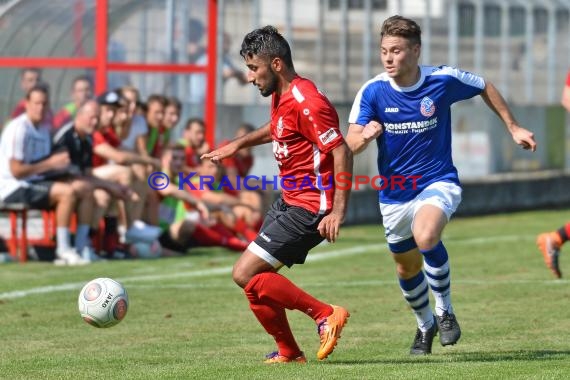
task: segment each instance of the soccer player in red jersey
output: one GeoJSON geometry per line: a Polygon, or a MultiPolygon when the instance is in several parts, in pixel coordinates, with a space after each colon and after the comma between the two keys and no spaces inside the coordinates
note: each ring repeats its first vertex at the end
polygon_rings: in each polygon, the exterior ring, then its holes
{"type": "Polygon", "coordinates": [[[264,97],[272,96],[270,123],[226,145],[202,156],[217,162],[233,155],[242,148],[272,142],[275,156],[280,168],[280,174],[285,182],[281,198],[276,201],[268,212],[256,240],[251,243],[233,266],[233,279],[245,292],[253,312],[266,331],[275,338],[278,350],[268,355],[265,363],[305,363],[306,359],[291,331],[285,310],[298,310],[308,315],[316,322],[321,343],[316,356],[322,361],[333,351],[349,316],[345,308],[324,303],[302,290],[285,277],[277,273],[281,267],[304,263],[308,251],[326,239],[334,243],[338,235],[340,226],[345,216],[350,189],[335,189],[334,180],[336,174],[343,172],[350,177],[352,172],[352,156],[338,128],[339,122],[337,113],[326,97],[318,91],[313,82],[296,74],[289,45],[282,35],[271,25],[251,32],[244,37],[240,52],[248,68],[248,81],[258,87],[264,97]]]}

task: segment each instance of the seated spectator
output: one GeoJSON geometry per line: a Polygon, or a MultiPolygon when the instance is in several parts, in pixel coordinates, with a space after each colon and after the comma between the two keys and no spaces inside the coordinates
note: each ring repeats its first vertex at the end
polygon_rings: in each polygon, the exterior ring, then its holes
{"type": "Polygon", "coordinates": [[[187,187],[186,189],[197,198],[220,211],[214,213],[218,222],[235,233],[242,236],[249,241],[254,240],[257,234],[255,229],[261,218],[261,213],[259,209],[253,207],[249,204],[244,202],[237,196],[225,192],[230,185],[226,182],[222,182],[222,173],[219,166],[210,160],[202,160],[197,172],[198,176],[193,176],[190,180],[194,185],[194,189],[187,187]]]}
{"type": "MultiPolygon", "coordinates": [[[[65,151],[69,154],[74,170],[78,174],[76,178],[87,182],[93,188],[96,205],[90,225],[92,236],[98,236],[99,223],[105,212],[110,208],[112,200],[117,199],[127,202],[137,200],[138,196],[130,189],[130,179],[127,172],[118,182],[111,182],[92,176],[92,159],[93,153],[92,136],[99,121],[99,106],[95,100],[89,100],[79,107],[72,123],[68,123],[57,131],[53,138],[53,150],[58,152],[65,151]]],[[[95,261],[99,259],[94,250],[89,248],[81,253],[84,260],[95,261]]],[[[96,244],[97,251],[101,244],[96,244]]]]}
{"type": "Polygon", "coordinates": [[[148,155],[146,147],[148,128],[145,118],[137,112],[139,105],[139,94],[137,88],[130,86],[125,86],[118,91],[126,101],[126,107],[123,106],[118,109],[113,122],[114,127],[121,141],[120,148],[144,155],[148,155]]]}
{"type": "Polygon", "coordinates": [[[120,234],[125,236],[120,239],[128,243],[140,240],[150,240],[152,236],[158,232],[158,228],[146,225],[141,219],[146,198],[150,190],[147,183],[147,176],[142,178],[137,175],[137,167],[145,168],[150,165],[156,169],[160,168],[160,160],[120,148],[121,142],[115,133],[112,123],[117,109],[121,107],[124,101],[115,91],[110,91],[101,95],[96,99],[101,108],[99,125],[93,136],[93,173],[96,177],[125,185],[122,181],[128,178],[130,187],[138,196],[137,201],[132,201],[129,206],[125,205],[126,215],[125,225],[119,229],[120,234]]]}
{"type": "Polygon", "coordinates": [[[56,240],[56,257],[55,264],[64,265],[81,265],[86,263],[79,254],[87,244],[93,208],[93,193],[86,188],[84,183],[70,178],[70,158],[67,152],[51,153],[50,127],[45,123],[45,113],[47,109],[48,95],[45,87],[35,86],[26,95],[26,112],[8,123],[0,140],[0,199],[6,203],[23,203],[34,209],[48,209],[55,208],[57,229],[56,240]],[[75,249],[71,247],[70,226],[72,215],[76,209],[78,224],[75,241],[75,249]]]}
{"type": "Polygon", "coordinates": [[[71,97],[72,101],[63,106],[55,115],[53,121],[53,129],[56,130],[69,123],[72,121],[79,107],[93,96],[91,80],[88,76],[78,76],[73,81],[71,89],[71,97]]]}
{"type": "Polygon", "coordinates": [[[165,189],[157,191],[160,197],[160,222],[163,232],[159,239],[162,247],[172,251],[184,253],[189,249],[196,246],[222,246],[241,253],[249,244],[232,235],[224,235],[208,227],[210,223],[208,209],[204,203],[198,200],[188,192],[178,188],[178,174],[182,168],[185,160],[184,153],[184,147],[180,145],[169,145],[163,150],[162,165],[162,171],[171,177],[171,181],[165,189]],[[192,207],[200,213],[198,218],[188,218],[185,204],[192,207]]]}
{"type": "Polygon", "coordinates": [[[180,101],[175,97],[166,97],[166,104],[164,116],[163,124],[166,130],[168,130],[170,135],[172,131],[179,122],[182,110],[182,105],[180,101]]]}
{"type": "Polygon", "coordinates": [[[166,98],[161,95],[153,94],[147,99],[145,116],[148,128],[147,141],[147,151],[150,156],[160,158],[162,148],[168,144],[170,137],[170,130],[167,130],[163,124],[164,118],[164,113],[166,105],[166,98]]]}
{"type": "MultiPolygon", "coordinates": [[[[263,211],[264,207],[264,203],[270,202],[270,192],[263,192],[263,183],[259,181],[248,181],[248,184],[253,187],[257,186],[262,190],[255,191],[243,189],[238,190],[238,177],[245,178],[249,173],[254,163],[254,158],[251,147],[247,147],[239,150],[236,154],[223,160],[222,165],[226,175],[231,184],[231,188],[225,188],[224,191],[238,197],[242,203],[249,205],[253,210],[263,211]]],[[[234,137],[235,139],[239,138],[255,129],[251,124],[243,123],[237,130],[234,137]]],[[[220,146],[227,145],[230,141],[223,141],[220,146]]],[[[253,225],[255,229],[260,229],[260,224],[253,225]]],[[[253,220],[249,220],[249,223],[254,223],[253,220]]],[[[262,221],[260,214],[259,221],[262,221]]]]}
{"type": "MultiPolygon", "coordinates": [[[[41,70],[37,68],[23,68],[20,73],[20,87],[24,95],[27,95],[31,89],[35,87],[40,83],[41,79],[41,70]]],[[[26,112],[26,96],[18,102],[10,114],[10,119],[13,119],[21,115],[26,112]]]]}
{"type": "Polygon", "coordinates": [[[206,153],[211,149],[205,138],[205,124],[203,120],[199,118],[190,118],[187,122],[181,138],[177,142],[185,147],[186,165],[184,172],[188,172],[195,171],[200,164],[200,156],[206,153]]]}
{"type": "Polygon", "coordinates": [[[43,87],[47,95],[47,109],[44,113],[44,119],[43,121],[51,127],[53,124],[53,113],[50,107],[50,87],[48,83],[41,81],[41,70],[36,68],[26,68],[21,71],[20,82],[20,86],[25,96],[25,97],[18,102],[10,114],[10,120],[15,118],[26,112],[26,107],[27,101],[26,97],[30,89],[36,87],[43,87]]]}

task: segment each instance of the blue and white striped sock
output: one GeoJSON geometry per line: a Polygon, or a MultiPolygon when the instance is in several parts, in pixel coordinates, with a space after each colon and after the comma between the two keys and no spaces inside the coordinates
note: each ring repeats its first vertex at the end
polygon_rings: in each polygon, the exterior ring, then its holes
{"type": "Polygon", "coordinates": [[[424,332],[430,329],[433,325],[433,321],[434,319],[432,311],[429,304],[429,297],[428,284],[423,272],[421,270],[417,275],[409,279],[399,279],[400,286],[402,290],[405,299],[415,314],[419,329],[424,332]]]}
{"type": "Polygon", "coordinates": [[[431,249],[426,251],[420,250],[424,257],[424,267],[429,285],[435,300],[435,311],[438,316],[442,316],[444,312],[453,313],[451,302],[450,272],[447,252],[445,247],[441,241],[436,246],[431,249]]]}

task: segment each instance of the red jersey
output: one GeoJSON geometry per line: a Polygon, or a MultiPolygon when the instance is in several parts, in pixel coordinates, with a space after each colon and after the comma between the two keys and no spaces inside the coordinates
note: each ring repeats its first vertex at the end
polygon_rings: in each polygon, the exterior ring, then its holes
{"type": "Polygon", "coordinates": [[[569,70],[567,75],[565,84],[570,87],[570,72],[569,70]]]}
{"type": "Polygon", "coordinates": [[[94,151],[92,160],[93,168],[98,167],[107,164],[107,159],[104,158],[96,154],[95,151],[96,146],[102,144],[106,143],[110,145],[115,148],[119,148],[121,143],[115,132],[112,128],[108,128],[103,131],[98,130],[93,133],[93,149],[94,151]]]}
{"type": "Polygon", "coordinates": [[[339,119],[336,111],[327,98],[317,90],[316,86],[308,79],[297,77],[291,82],[289,91],[279,96],[273,93],[271,111],[271,136],[273,140],[273,151],[279,166],[283,192],[283,199],[287,204],[304,208],[318,214],[323,214],[331,210],[334,193],[334,184],[333,180],[334,172],[332,150],[342,144],[344,140],[339,129],[339,119]]]}
{"type": "Polygon", "coordinates": [[[21,99],[16,105],[12,111],[10,115],[10,118],[13,119],[17,117],[26,112],[26,99],[24,98],[25,99],[21,99]]]}

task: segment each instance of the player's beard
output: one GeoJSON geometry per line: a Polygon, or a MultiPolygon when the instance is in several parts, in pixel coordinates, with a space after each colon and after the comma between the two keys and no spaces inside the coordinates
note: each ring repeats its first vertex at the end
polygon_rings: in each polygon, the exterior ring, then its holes
{"type": "Polygon", "coordinates": [[[278,82],[278,77],[273,71],[271,67],[269,67],[269,77],[267,85],[263,90],[260,90],[261,95],[265,97],[267,97],[271,95],[277,90],[278,82]]]}

